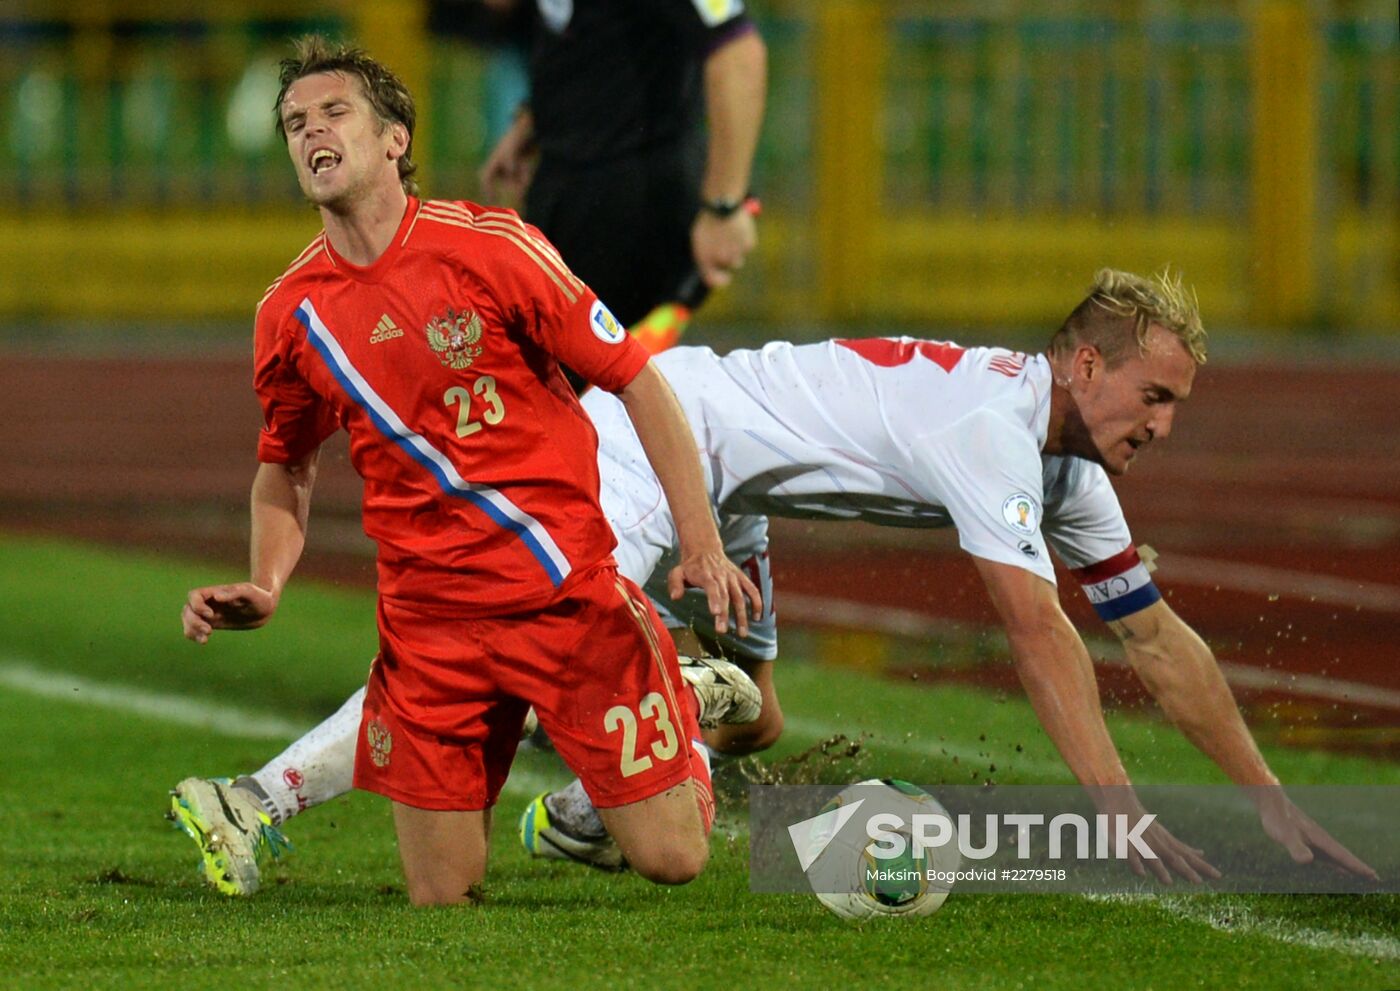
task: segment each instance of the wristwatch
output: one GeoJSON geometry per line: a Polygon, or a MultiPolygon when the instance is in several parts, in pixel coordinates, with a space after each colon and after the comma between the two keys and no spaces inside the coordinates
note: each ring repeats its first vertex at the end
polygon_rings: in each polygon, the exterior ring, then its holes
{"type": "Polygon", "coordinates": [[[702,211],[713,215],[720,219],[728,218],[745,206],[748,197],[741,196],[737,198],[718,198],[710,200],[702,199],[700,205],[702,211]]]}

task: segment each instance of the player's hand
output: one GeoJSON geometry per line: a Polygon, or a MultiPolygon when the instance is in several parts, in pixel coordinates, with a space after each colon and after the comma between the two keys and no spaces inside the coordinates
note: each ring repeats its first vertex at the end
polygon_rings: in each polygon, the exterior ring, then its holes
{"type": "MultiPolygon", "coordinates": [[[[1204,856],[1203,851],[1187,844],[1173,836],[1159,820],[1154,819],[1138,836],[1138,841],[1155,855],[1155,859],[1143,856],[1132,842],[1127,843],[1127,860],[1129,868],[1140,877],[1145,877],[1149,870],[1163,884],[1174,885],[1174,875],[1182,877],[1194,884],[1200,884],[1206,878],[1218,878],[1222,875],[1204,856]]],[[[1099,812],[1110,816],[1126,815],[1130,828],[1147,813],[1131,786],[1086,787],[1099,812]]]]}
{"type": "Polygon", "coordinates": [[[1375,881],[1379,880],[1377,873],[1367,864],[1352,853],[1291,801],[1278,786],[1249,789],[1259,813],[1262,827],[1267,835],[1286,849],[1296,863],[1305,864],[1313,862],[1317,854],[1348,873],[1375,881]]]}
{"type": "Polygon", "coordinates": [[[189,593],[181,614],[184,637],[200,644],[206,643],[212,631],[217,629],[244,630],[261,627],[270,619],[277,607],[277,597],[270,591],[250,582],[196,588],[189,593]]]}
{"type": "Polygon", "coordinates": [[[720,551],[709,551],[685,556],[668,574],[668,589],[672,600],[680,599],[688,585],[704,589],[716,632],[722,634],[728,632],[730,611],[734,612],[737,636],[742,637],[748,636],[748,618],[746,604],[751,605],[754,619],[762,615],[763,604],[761,594],[752,581],[720,551]]]}
{"type": "Polygon", "coordinates": [[[1140,835],[1141,842],[1157,856],[1156,860],[1143,857],[1132,844],[1128,845],[1128,865],[1139,876],[1146,876],[1148,869],[1164,884],[1170,885],[1174,883],[1173,874],[1183,877],[1194,884],[1200,884],[1206,878],[1216,879],[1222,875],[1205,857],[1202,850],[1192,847],[1175,837],[1155,819],[1140,835]]]}
{"type": "Polygon", "coordinates": [[[696,267],[707,286],[716,288],[728,285],[732,280],[734,272],[741,268],[757,241],[756,225],[752,208],[742,208],[723,218],[702,210],[697,216],[692,226],[691,235],[692,251],[696,267]]]}
{"type": "Polygon", "coordinates": [[[522,111],[491,152],[478,174],[484,198],[493,203],[519,204],[533,176],[538,159],[534,142],[533,118],[528,111],[522,111]]]}

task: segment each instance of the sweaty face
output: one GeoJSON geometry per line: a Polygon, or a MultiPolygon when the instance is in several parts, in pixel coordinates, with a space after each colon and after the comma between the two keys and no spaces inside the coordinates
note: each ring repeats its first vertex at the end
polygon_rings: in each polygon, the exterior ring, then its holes
{"type": "Polygon", "coordinates": [[[1076,361],[1072,391],[1093,451],[1084,453],[1099,461],[1110,474],[1124,474],[1138,452],[1153,441],[1169,435],[1177,405],[1189,395],[1197,366],[1179,339],[1155,323],[1149,327],[1145,354],[1139,355],[1136,348],[1130,349],[1130,356],[1115,368],[1107,369],[1100,355],[1092,372],[1076,361]]]}
{"type": "Polygon", "coordinates": [[[314,205],[333,209],[353,202],[358,194],[383,182],[398,184],[396,158],[389,153],[399,139],[397,127],[382,126],[361,89],[357,79],[340,73],[321,73],[304,77],[291,84],[282,101],[281,112],[289,152],[303,193],[314,205]]]}

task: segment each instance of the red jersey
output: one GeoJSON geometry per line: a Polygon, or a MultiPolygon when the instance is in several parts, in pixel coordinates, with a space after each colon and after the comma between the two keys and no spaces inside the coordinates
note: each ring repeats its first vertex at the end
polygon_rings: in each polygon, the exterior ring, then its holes
{"type": "Polygon", "coordinates": [[[364,480],[363,529],[378,545],[379,594],[406,605],[469,616],[536,608],[554,599],[571,575],[608,560],[615,539],[598,505],[597,435],[559,368],[560,361],[609,392],[623,389],[645,365],[648,356],[564,264],[551,244],[513,212],[468,203],[412,199],[388,249],[370,266],[354,266],[338,255],[322,232],[265,294],[256,318],[254,384],[265,415],[257,453],[261,462],[284,463],[302,458],[340,426],[349,431],[351,462],[364,480]]]}

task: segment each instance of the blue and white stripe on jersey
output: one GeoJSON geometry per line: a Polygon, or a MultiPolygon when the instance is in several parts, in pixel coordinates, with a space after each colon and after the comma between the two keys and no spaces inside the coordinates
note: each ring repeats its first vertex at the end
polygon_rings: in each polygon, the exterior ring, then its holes
{"type": "Polygon", "coordinates": [[[516,506],[499,491],[489,486],[468,482],[462,478],[448,458],[421,435],[409,428],[355,368],[339,343],[322,321],[308,297],[301,302],[295,315],[307,330],[308,338],[333,375],[357,405],[363,409],[377,429],[433,475],[445,494],[464,499],[481,509],[494,522],[517,535],[544,568],[554,586],[559,587],[572,571],[569,562],[542,524],[516,506]]]}

